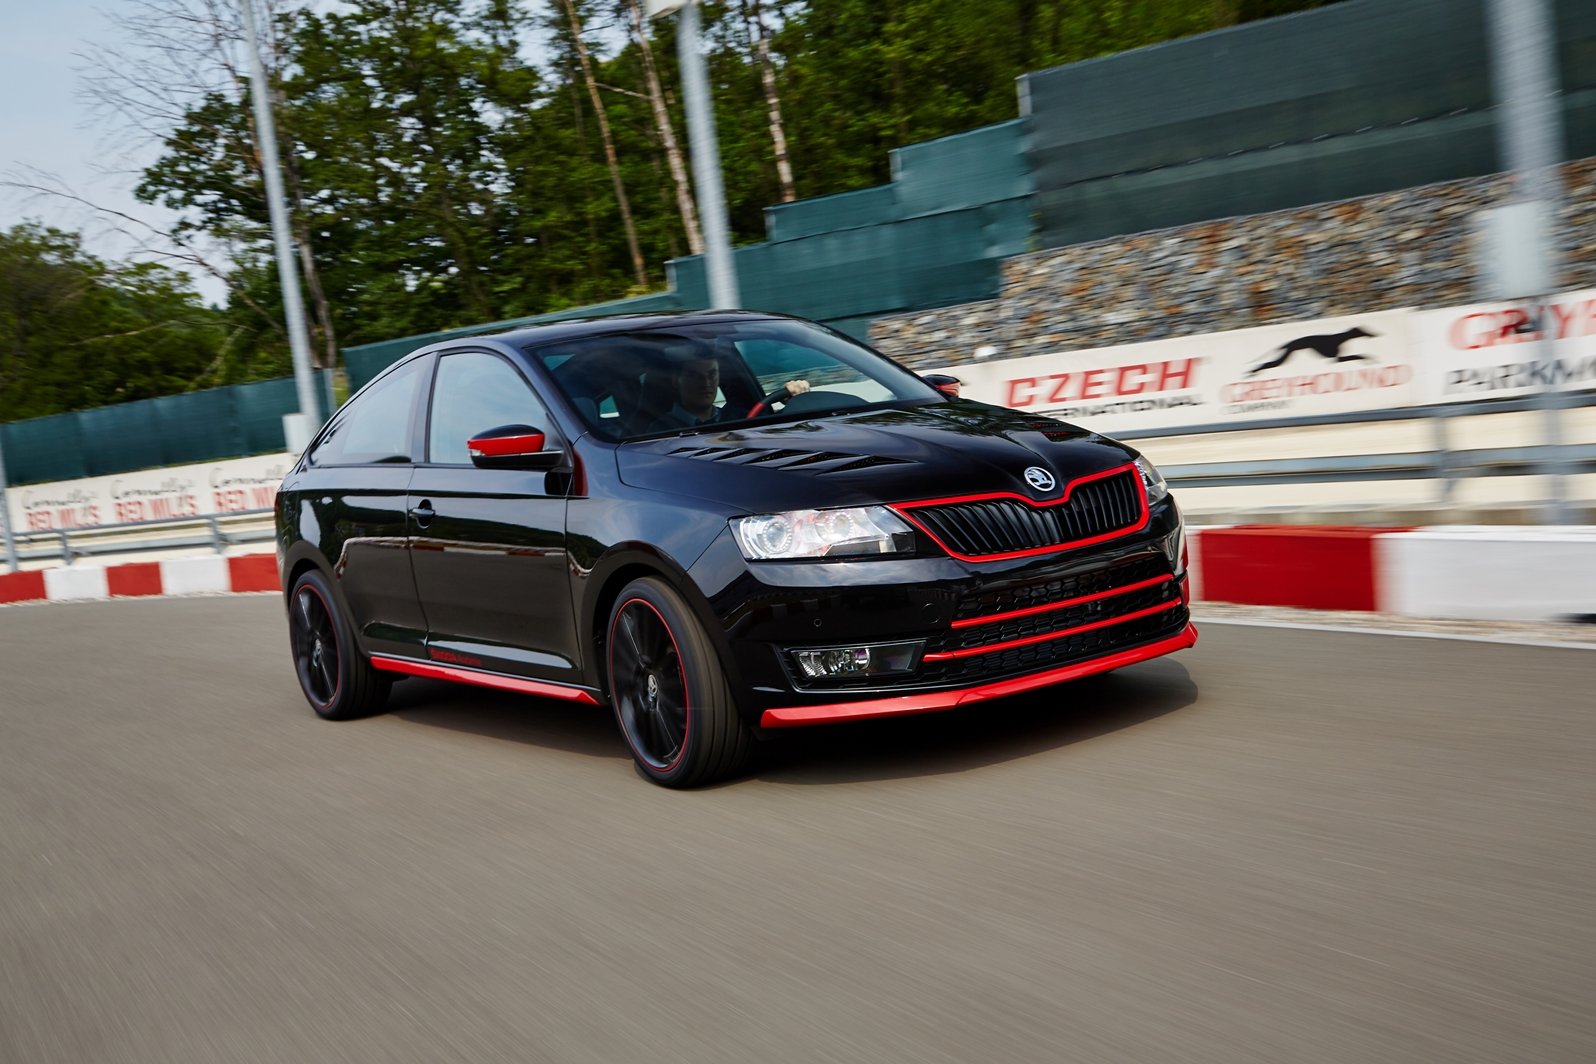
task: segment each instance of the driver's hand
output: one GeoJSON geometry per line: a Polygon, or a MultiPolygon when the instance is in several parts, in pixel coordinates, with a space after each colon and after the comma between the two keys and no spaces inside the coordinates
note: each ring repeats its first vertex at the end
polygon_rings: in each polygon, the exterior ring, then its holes
{"type": "Polygon", "coordinates": [[[790,396],[796,396],[808,392],[811,388],[810,384],[805,378],[786,381],[785,387],[790,396]]]}

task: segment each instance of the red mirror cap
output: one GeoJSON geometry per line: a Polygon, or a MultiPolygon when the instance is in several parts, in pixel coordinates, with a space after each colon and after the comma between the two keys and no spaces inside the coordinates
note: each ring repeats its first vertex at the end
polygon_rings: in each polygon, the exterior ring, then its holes
{"type": "Polygon", "coordinates": [[[961,384],[958,380],[947,383],[934,385],[935,389],[939,392],[951,398],[956,398],[960,397],[961,391],[961,384]]]}
{"type": "Polygon", "coordinates": [[[498,437],[476,438],[468,441],[468,449],[471,457],[514,457],[538,454],[544,450],[546,438],[544,433],[531,433],[527,434],[498,437]]]}

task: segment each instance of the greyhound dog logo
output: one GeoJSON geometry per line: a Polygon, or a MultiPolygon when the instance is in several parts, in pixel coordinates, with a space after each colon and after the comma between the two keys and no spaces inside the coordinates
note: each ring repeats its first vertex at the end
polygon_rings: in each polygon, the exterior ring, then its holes
{"type": "Polygon", "coordinates": [[[1376,361],[1369,356],[1358,354],[1343,354],[1340,349],[1350,341],[1360,338],[1370,338],[1378,335],[1358,327],[1354,327],[1339,333],[1296,338],[1278,348],[1278,357],[1261,363],[1248,371],[1247,375],[1252,376],[1264,371],[1280,367],[1297,351],[1308,350],[1322,357],[1337,362],[1376,361]]]}

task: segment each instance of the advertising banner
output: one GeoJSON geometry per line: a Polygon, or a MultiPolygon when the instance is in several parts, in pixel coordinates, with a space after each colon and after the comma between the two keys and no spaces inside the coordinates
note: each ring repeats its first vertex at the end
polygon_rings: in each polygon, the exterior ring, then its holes
{"type": "Polygon", "coordinates": [[[1420,401],[1430,403],[1528,396],[1552,387],[1562,390],[1596,389],[1596,289],[1556,295],[1542,304],[1500,303],[1412,313],[1412,337],[1424,368],[1420,379],[1420,401]]]}
{"type": "Polygon", "coordinates": [[[963,396],[1081,423],[1106,432],[1245,422],[1321,414],[1349,413],[1410,405],[1418,400],[1417,371],[1409,339],[1406,311],[1389,311],[1303,323],[1295,323],[1113,347],[963,365],[947,370],[963,380],[963,396]]]}
{"type": "Polygon", "coordinates": [[[13,487],[7,492],[12,528],[18,532],[81,528],[183,517],[195,517],[268,508],[274,504],[278,485],[295,460],[295,455],[278,454],[60,482],[13,487]]]}

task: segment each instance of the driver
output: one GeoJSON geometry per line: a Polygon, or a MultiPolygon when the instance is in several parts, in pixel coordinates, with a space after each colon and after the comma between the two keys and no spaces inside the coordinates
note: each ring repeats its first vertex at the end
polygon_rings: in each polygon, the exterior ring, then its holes
{"type": "MultiPolygon", "coordinates": [[[[645,432],[657,432],[689,427],[723,419],[738,419],[744,416],[744,412],[730,412],[715,406],[720,380],[720,366],[718,361],[710,356],[685,360],[677,368],[675,380],[676,398],[673,406],[658,417],[646,428],[645,432]]],[[[811,390],[808,380],[796,379],[785,382],[785,388],[792,397],[811,390]]]]}

